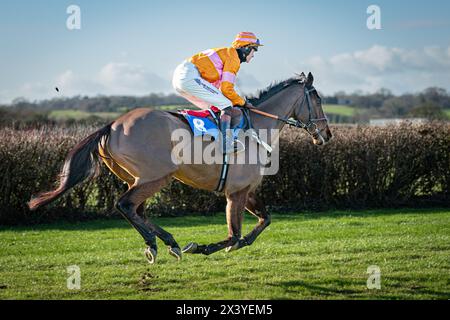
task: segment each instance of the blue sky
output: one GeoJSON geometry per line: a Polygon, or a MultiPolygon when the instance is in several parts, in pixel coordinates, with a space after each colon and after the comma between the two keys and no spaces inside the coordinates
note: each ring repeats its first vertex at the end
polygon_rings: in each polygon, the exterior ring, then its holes
{"type": "Polygon", "coordinates": [[[239,31],[251,31],[256,33],[265,45],[250,64],[243,64],[238,75],[240,89],[247,93],[266,86],[272,81],[285,79],[300,71],[313,71],[317,88],[327,94],[342,90],[349,92],[357,90],[372,92],[384,86],[396,93],[419,91],[429,86],[439,86],[450,90],[450,2],[434,0],[420,2],[399,0],[393,1],[367,1],[363,0],[323,1],[205,1],[154,0],[142,1],[55,0],[27,1],[21,0],[9,1],[1,0],[0,7],[0,102],[9,102],[18,96],[31,100],[75,95],[120,94],[142,95],[152,92],[171,92],[171,75],[177,64],[194,53],[212,47],[228,46],[239,31]],[[68,30],[66,26],[66,8],[73,3],[81,8],[81,30],[68,30]],[[366,25],[367,16],[366,9],[373,3],[381,8],[381,30],[369,30],[366,25]],[[55,85],[60,88],[60,94],[54,90],[55,85]]]}

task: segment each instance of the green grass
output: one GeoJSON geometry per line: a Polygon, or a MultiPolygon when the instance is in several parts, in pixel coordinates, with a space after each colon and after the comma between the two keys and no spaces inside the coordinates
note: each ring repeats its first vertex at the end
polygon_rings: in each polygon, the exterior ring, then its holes
{"type": "MultiPolygon", "coordinates": [[[[180,263],[168,254],[166,248],[158,239],[159,253],[156,265],[148,265],[143,254],[144,244],[140,237],[124,220],[101,220],[74,224],[62,223],[29,227],[0,228],[0,299],[256,299],[450,299],[450,209],[435,209],[421,210],[407,209],[357,212],[344,211],[315,214],[289,215],[274,215],[273,222],[252,246],[228,253],[223,251],[210,256],[185,255],[180,263]],[[81,290],[70,290],[66,288],[67,269],[71,264],[81,267],[81,290]],[[377,265],[381,270],[381,289],[367,290],[367,267],[377,265]]],[[[171,232],[181,245],[194,241],[205,243],[222,240],[226,233],[225,216],[221,214],[211,217],[157,218],[156,222],[171,232]]],[[[256,220],[247,216],[244,221],[244,231],[250,231],[256,220]]]]}
{"type": "MultiPolygon", "coordinates": [[[[78,121],[86,119],[93,116],[99,117],[103,119],[110,120],[117,119],[121,115],[129,111],[129,109],[125,107],[118,109],[118,112],[89,112],[78,110],[71,109],[57,110],[50,111],[49,118],[57,121],[74,120],[78,121]]],[[[174,111],[179,109],[188,108],[193,108],[189,105],[182,106],[176,105],[164,105],[162,106],[149,107],[154,109],[168,111],[174,111]]]]}
{"type": "Polygon", "coordinates": [[[191,105],[160,105],[162,106],[157,106],[151,107],[158,110],[169,111],[175,111],[179,109],[196,108],[191,105]]]}
{"type": "MultiPolygon", "coordinates": [[[[121,114],[127,111],[127,108],[122,108],[117,112],[89,112],[78,110],[69,109],[59,110],[54,110],[49,113],[49,118],[57,121],[68,120],[72,119],[75,120],[83,120],[88,118],[92,116],[96,116],[105,119],[114,119],[118,118],[121,114]]],[[[331,114],[335,114],[352,117],[356,112],[355,108],[343,105],[328,104],[323,106],[325,113],[331,114]]],[[[162,106],[157,106],[151,107],[158,110],[173,111],[185,108],[196,108],[191,105],[186,105],[182,106],[178,105],[164,105],[162,106]]]]}
{"type": "Polygon", "coordinates": [[[450,119],[450,109],[444,109],[444,113],[448,116],[446,117],[450,119]]]}
{"type": "Polygon", "coordinates": [[[68,119],[79,120],[86,119],[92,116],[96,116],[105,119],[113,119],[117,118],[122,114],[118,112],[89,112],[78,110],[66,109],[68,110],[54,110],[50,112],[49,117],[51,119],[58,120],[70,120],[68,119]]]}
{"type": "Polygon", "coordinates": [[[327,114],[334,114],[351,117],[355,115],[356,111],[356,109],[352,107],[344,105],[330,104],[327,104],[323,105],[323,111],[327,114]]]}

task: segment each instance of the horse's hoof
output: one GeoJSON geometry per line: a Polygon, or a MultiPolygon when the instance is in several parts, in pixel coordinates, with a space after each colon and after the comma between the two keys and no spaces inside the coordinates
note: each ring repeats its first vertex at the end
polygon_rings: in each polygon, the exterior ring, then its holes
{"type": "Polygon", "coordinates": [[[147,247],[144,252],[147,259],[150,264],[154,264],[156,260],[157,252],[155,249],[148,247],[147,247]]]}
{"type": "Polygon", "coordinates": [[[240,248],[240,242],[238,241],[232,246],[230,246],[225,249],[226,252],[230,252],[236,250],[240,248]]]}
{"type": "Polygon", "coordinates": [[[183,248],[182,252],[185,253],[195,253],[198,247],[198,245],[199,244],[192,242],[190,243],[183,248]]]}
{"type": "Polygon", "coordinates": [[[169,254],[176,258],[179,262],[182,258],[182,254],[181,251],[179,247],[169,247],[169,254]]]}

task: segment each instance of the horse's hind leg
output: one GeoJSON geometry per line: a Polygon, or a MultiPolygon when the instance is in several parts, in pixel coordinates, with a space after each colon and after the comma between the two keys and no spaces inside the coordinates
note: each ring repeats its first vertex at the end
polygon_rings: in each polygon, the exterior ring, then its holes
{"type": "MultiPolygon", "coordinates": [[[[160,227],[154,224],[147,220],[145,222],[153,233],[159,238],[167,245],[169,246],[169,253],[180,261],[181,257],[181,251],[178,245],[171,234],[166,231],[160,227]]],[[[117,176],[128,184],[131,189],[135,182],[135,178],[119,165],[110,158],[105,157],[103,160],[110,170],[117,176]]],[[[144,213],[145,199],[144,202],[140,204],[136,210],[136,212],[139,216],[144,217],[144,213]]]]}
{"type": "Polygon", "coordinates": [[[242,217],[242,212],[245,206],[247,200],[248,188],[245,189],[226,196],[227,198],[227,203],[226,212],[228,228],[228,236],[225,240],[207,245],[199,245],[196,243],[190,243],[183,248],[183,252],[188,253],[199,253],[203,254],[208,255],[228,247],[235,245],[239,240],[241,235],[242,217]]]}
{"type": "MultiPolygon", "coordinates": [[[[172,235],[160,227],[148,221],[143,220],[145,224],[152,233],[162,240],[165,244],[169,246],[169,253],[180,261],[181,258],[181,251],[178,244],[177,244],[172,235]]],[[[130,173],[113,160],[112,156],[103,149],[99,149],[103,160],[107,166],[115,175],[128,184],[129,189],[133,188],[136,180],[130,173]]],[[[146,254],[150,261],[154,260],[157,251],[156,246],[149,245],[146,251],[146,254]]],[[[138,218],[145,217],[144,212],[145,200],[137,207],[136,211],[138,218]]],[[[154,183],[154,190],[150,190],[147,197],[150,197],[164,186],[164,181],[160,186],[156,180],[154,183]]],[[[126,215],[119,209],[122,215],[139,231],[126,215]]],[[[143,236],[145,240],[144,234],[143,236]]]]}
{"type": "Polygon", "coordinates": [[[125,218],[141,235],[144,239],[149,248],[145,251],[150,263],[154,263],[157,252],[157,248],[155,234],[155,230],[152,230],[153,225],[146,222],[137,214],[138,207],[148,198],[165,186],[170,180],[170,175],[169,175],[157,180],[144,182],[139,179],[132,185],[130,189],[123,194],[116,205],[116,207],[125,218]]]}
{"type": "MultiPolygon", "coordinates": [[[[164,229],[148,220],[146,220],[146,222],[150,228],[153,233],[159,238],[167,245],[169,250],[169,254],[180,260],[182,255],[178,244],[170,233],[165,230],[164,229]]],[[[137,212],[139,215],[144,216],[144,207],[145,203],[143,203],[138,207],[137,212]]]]}

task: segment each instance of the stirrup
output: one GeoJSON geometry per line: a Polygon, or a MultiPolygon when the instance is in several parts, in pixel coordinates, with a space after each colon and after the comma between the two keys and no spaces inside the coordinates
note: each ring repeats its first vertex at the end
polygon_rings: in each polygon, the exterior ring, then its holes
{"type": "Polygon", "coordinates": [[[222,152],[226,154],[231,154],[236,152],[236,148],[234,144],[235,143],[229,143],[231,144],[226,144],[225,148],[222,148],[222,152]]]}
{"type": "MultiPolygon", "coordinates": [[[[225,143],[225,153],[227,154],[231,154],[235,153],[237,154],[242,152],[245,151],[245,146],[243,142],[237,139],[230,141],[232,139],[231,137],[227,137],[227,141],[225,143]]],[[[222,151],[224,151],[223,148],[222,151]]]]}
{"type": "Polygon", "coordinates": [[[241,141],[237,139],[235,139],[234,142],[234,151],[237,155],[238,154],[246,150],[245,148],[245,144],[241,141]]]}

